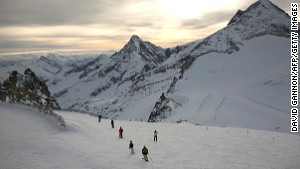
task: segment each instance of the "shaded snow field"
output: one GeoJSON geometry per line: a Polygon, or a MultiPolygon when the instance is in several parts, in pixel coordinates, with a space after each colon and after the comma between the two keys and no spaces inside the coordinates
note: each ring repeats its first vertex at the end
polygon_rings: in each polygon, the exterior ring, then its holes
{"type": "Polygon", "coordinates": [[[189,123],[151,123],[132,121],[115,121],[115,128],[111,129],[110,120],[103,119],[99,124],[96,117],[85,114],[71,112],[55,111],[64,117],[67,125],[67,128],[62,128],[49,116],[25,106],[15,105],[0,104],[0,169],[7,169],[118,169],[152,168],[169,169],[179,168],[194,169],[233,169],[237,168],[250,169],[296,169],[300,168],[300,139],[299,135],[241,128],[201,126],[194,125],[189,123]],[[141,150],[143,145],[147,145],[152,161],[148,163],[141,159],[142,157],[141,150]],[[131,156],[127,145],[131,139],[133,141],[136,154],[131,156]],[[121,125],[124,130],[124,139],[118,139],[118,129],[121,125]],[[153,142],[153,134],[154,130],[158,130],[158,142],[153,142]]]}
{"type": "Polygon", "coordinates": [[[166,121],[185,119],[192,123],[196,124],[248,128],[273,131],[290,132],[290,60],[288,56],[290,45],[288,38],[282,38],[268,35],[263,37],[254,38],[245,42],[243,47],[238,51],[231,54],[213,53],[207,54],[199,57],[184,75],[184,79],[180,81],[176,84],[175,92],[171,96],[174,100],[182,105],[173,111],[166,121]]]}

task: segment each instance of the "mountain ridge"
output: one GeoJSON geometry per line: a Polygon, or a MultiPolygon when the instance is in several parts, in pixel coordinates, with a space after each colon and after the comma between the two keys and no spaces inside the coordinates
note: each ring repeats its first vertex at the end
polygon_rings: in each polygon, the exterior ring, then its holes
{"type": "MultiPolygon", "coordinates": [[[[254,47],[253,42],[266,42],[277,47],[268,47],[278,53],[276,49],[281,47],[283,51],[288,51],[287,47],[282,44],[288,36],[287,29],[290,23],[286,14],[279,10],[269,1],[257,1],[244,11],[239,10],[232,18],[227,26],[204,39],[177,46],[177,47],[164,49],[143,40],[134,34],[121,50],[110,56],[102,56],[97,59],[84,62],[68,64],[66,69],[61,70],[54,77],[50,77],[47,82],[63,109],[95,114],[100,114],[109,118],[130,119],[135,119],[153,122],[157,121],[187,119],[194,123],[204,123],[201,118],[207,118],[209,122],[216,112],[227,114],[219,111],[230,104],[237,103],[232,97],[236,94],[223,95],[224,91],[219,94],[205,92],[204,89],[211,90],[210,86],[222,88],[222,84],[227,82],[227,79],[217,81],[220,87],[213,83],[214,79],[207,78],[208,75],[222,79],[221,75],[230,72],[235,75],[234,69],[243,73],[243,68],[236,66],[247,59],[255,68],[257,63],[262,61],[258,58],[259,53],[263,60],[273,55],[277,59],[274,65],[281,61],[279,56],[275,53],[265,51],[258,46],[254,47]],[[221,64],[211,68],[202,65],[205,69],[199,68],[199,73],[192,76],[207,80],[200,83],[190,76],[191,72],[196,71],[200,61],[206,62],[208,55],[218,63],[221,58],[227,58],[234,63],[229,63],[225,60],[223,61],[232,67],[221,64]],[[187,91],[181,86],[192,79],[202,88],[195,88],[195,92],[187,96],[179,91],[187,91]],[[194,104],[200,104],[201,109],[196,108],[192,110],[188,107],[194,107],[194,104]],[[276,39],[282,47],[270,39],[276,39]],[[252,60],[250,52],[258,60],[252,60]],[[195,114],[195,118],[190,117],[190,112],[195,114]],[[161,99],[163,92],[166,99],[161,99]],[[212,103],[221,105],[216,107],[212,103]],[[202,86],[207,83],[211,85],[202,86]],[[202,72],[207,72],[206,76],[202,72]],[[197,92],[197,96],[192,95],[197,92]]],[[[251,86],[255,83],[261,83],[262,79],[250,78],[239,76],[235,79],[227,75],[231,81],[246,81],[250,83],[240,87],[251,86]]],[[[266,69],[271,69],[270,74],[276,74],[277,70],[270,66],[266,65],[266,69]]],[[[285,74],[289,67],[285,65],[278,75],[285,74]]],[[[263,112],[268,111],[264,107],[256,111],[263,112]]],[[[194,88],[195,84],[189,84],[186,88],[194,88]]],[[[270,99],[270,92],[263,97],[270,99]]],[[[267,79],[271,83],[276,83],[274,79],[267,79]]],[[[272,103],[268,104],[264,103],[270,107],[276,107],[272,103]]],[[[248,99],[250,107],[255,105],[248,99]]],[[[281,89],[274,94],[280,93],[285,90],[281,89]]],[[[249,72],[245,72],[249,76],[254,76],[249,72]]],[[[247,96],[238,96],[242,99],[247,96]]],[[[212,66],[214,62],[209,62],[212,66]]],[[[234,109],[237,112],[242,111],[234,109]]],[[[267,86],[259,86],[263,88],[267,86]]]]}

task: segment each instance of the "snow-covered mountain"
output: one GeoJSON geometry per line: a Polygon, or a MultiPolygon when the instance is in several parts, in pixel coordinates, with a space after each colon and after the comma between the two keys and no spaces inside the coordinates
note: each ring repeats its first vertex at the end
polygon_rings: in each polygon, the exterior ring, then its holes
{"type": "Polygon", "coordinates": [[[107,117],[127,120],[162,121],[177,121],[181,119],[197,124],[204,125],[233,126],[289,132],[289,60],[287,56],[289,52],[289,35],[290,17],[282,10],[267,0],[259,0],[243,11],[239,10],[229,22],[227,26],[206,38],[171,48],[163,49],[143,40],[136,35],[132,36],[126,45],[118,52],[110,56],[104,55],[79,60],[59,61],[53,57],[42,57],[27,66],[31,66],[34,71],[46,80],[50,90],[64,109],[103,115],[107,117]]]}
{"type": "Polygon", "coordinates": [[[148,64],[149,68],[156,66],[164,62],[168,57],[166,54],[165,50],[160,47],[154,45],[149,42],[146,42],[141,39],[136,35],[133,35],[127,44],[117,53],[112,56],[112,58],[116,61],[114,62],[119,62],[120,60],[124,60],[132,62],[133,61],[137,61],[134,59],[141,60],[148,64]]]}
{"type": "Polygon", "coordinates": [[[180,50],[175,52],[180,54],[173,54],[176,56],[182,56],[184,57],[189,54],[193,56],[200,56],[209,53],[213,52],[218,53],[226,53],[230,54],[234,52],[239,50],[243,45],[245,41],[258,37],[267,35],[271,35],[281,37],[290,37],[290,16],[278,7],[267,0],[259,0],[253,4],[244,11],[239,10],[233,17],[229,22],[227,26],[201,41],[197,41],[178,47],[180,50]]]}
{"type": "Polygon", "coordinates": [[[73,53],[50,53],[46,54],[42,52],[31,55],[30,59],[21,59],[28,57],[29,53],[24,56],[23,54],[15,54],[11,56],[7,56],[6,55],[7,59],[1,58],[0,63],[1,68],[0,69],[0,81],[5,79],[11,72],[15,70],[19,72],[24,72],[27,68],[31,68],[33,70],[38,73],[39,78],[47,81],[54,76],[56,76],[62,71],[71,69],[79,65],[83,65],[93,60],[98,57],[107,55],[100,55],[97,53],[82,54],[80,53],[77,54],[73,53]]]}
{"type": "MultiPolygon", "coordinates": [[[[76,80],[72,84],[63,82],[67,85],[60,91],[58,91],[56,95],[66,108],[73,110],[79,110],[85,112],[91,112],[100,113],[107,109],[107,113],[119,111],[123,108],[121,105],[111,107],[110,105],[115,103],[115,98],[120,96],[124,97],[125,92],[124,89],[129,90],[132,81],[142,74],[142,75],[146,73],[159,65],[168,58],[165,52],[165,50],[150,43],[142,40],[137,36],[133,35],[123,49],[109,57],[101,57],[101,62],[100,60],[90,65],[95,67],[89,74],[85,74],[85,76],[79,75],[79,76],[74,74],[74,77],[68,81],[76,80]],[[101,104],[101,102],[106,102],[106,104],[101,104]],[[97,103],[97,106],[92,105],[97,103]],[[101,65],[95,66],[97,64],[101,65]]],[[[64,81],[70,77],[67,73],[65,75],[64,81]]],[[[62,85],[55,85],[60,87],[62,85]]],[[[82,66],[86,68],[86,65],[82,66]]]]}

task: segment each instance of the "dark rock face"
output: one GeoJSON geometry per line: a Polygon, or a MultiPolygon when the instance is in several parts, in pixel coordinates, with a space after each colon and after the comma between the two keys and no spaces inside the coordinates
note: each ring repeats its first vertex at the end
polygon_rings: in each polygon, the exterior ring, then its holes
{"type": "Polygon", "coordinates": [[[98,68],[103,65],[100,63],[101,57],[105,57],[105,55],[100,55],[100,56],[87,63],[80,65],[72,64],[72,66],[73,68],[69,70],[64,73],[64,76],[67,76],[73,73],[82,73],[79,75],[79,79],[81,79],[88,76],[89,74],[89,73],[93,72],[93,71],[98,69],[98,68]]]}
{"type": "Polygon", "coordinates": [[[28,69],[25,70],[24,74],[21,74],[16,71],[11,72],[9,78],[3,82],[0,86],[0,98],[2,102],[19,103],[21,103],[37,107],[44,109],[60,109],[59,105],[56,101],[51,95],[46,84],[39,79],[32,70],[28,68],[28,69]]]}
{"type": "Polygon", "coordinates": [[[148,122],[156,122],[162,119],[164,119],[168,117],[168,112],[169,112],[173,109],[167,104],[169,104],[171,100],[170,99],[166,97],[164,93],[162,93],[162,95],[160,97],[159,101],[156,102],[154,107],[150,114],[149,119],[148,117],[148,122]]]}
{"type": "Polygon", "coordinates": [[[239,10],[237,12],[232,18],[229,22],[228,25],[229,25],[239,19],[240,17],[244,12],[245,11],[239,10]]]}

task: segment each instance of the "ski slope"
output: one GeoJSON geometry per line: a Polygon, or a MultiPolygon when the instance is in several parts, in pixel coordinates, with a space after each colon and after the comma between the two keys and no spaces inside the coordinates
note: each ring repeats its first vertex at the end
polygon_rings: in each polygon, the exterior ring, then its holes
{"type": "Polygon", "coordinates": [[[227,126],[274,131],[279,127],[279,131],[288,133],[290,130],[290,94],[290,60],[286,57],[289,47],[289,39],[280,37],[270,36],[266,36],[252,39],[244,43],[243,48],[233,54],[213,53],[205,55],[199,57],[191,67],[184,75],[185,79],[178,82],[177,87],[172,97],[175,99],[180,98],[177,102],[183,105],[175,110],[167,120],[168,121],[181,119],[185,119],[192,123],[196,124],[222,126],[227,126]]]}
{"type": "Polygon", "coordinates": [[[284,133],[225,127],[213,127],[199,126],[188,123],[149,123],[137,121],[115,121],[115,127],[113,130],[110,125],[110,120],[103,119],[99,124],[96,117],[80,113],[56,111],[65,118],[67,128],[62,128],[49,116],[25,106],[16,105],[0,104],[0,169],[107,169],[136,169],[141,168],[172,169],[176,168],[197,169],[233,169],[237,168],[250,169],[264,169],[268,168],[277,169],[281,168],[290,169],[295,169],[300,168],[300,163],[299,159],[300,151],[300,136],[284,133]],[[148,163],[142,160],[141,150],[143,145],[147,145],[152,161],[148,163]],[[134,144],[136,155],[130,155],[128,145],[131,139],[134,144]],[[118,139],[118,129],[121,125],[124,130],[124,139],[118,139]],[[153,142],[153,134],[154,130],[158,130],[158,143],[153,142]]]}

